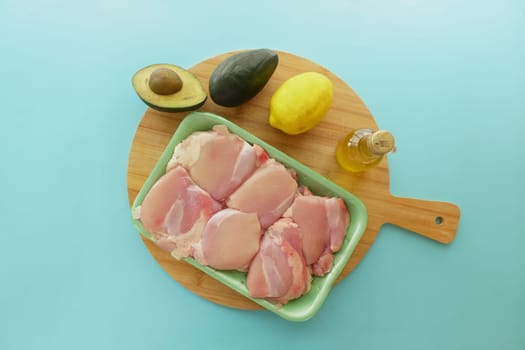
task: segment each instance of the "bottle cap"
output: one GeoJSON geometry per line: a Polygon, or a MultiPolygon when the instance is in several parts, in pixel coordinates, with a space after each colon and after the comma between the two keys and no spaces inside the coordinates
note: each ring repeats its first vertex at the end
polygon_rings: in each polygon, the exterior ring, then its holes
{"type": "Polygon", "coordinates": [[[368,139],[368,146],[371,152],[378,155],[383,155],[395,151],[394,136],[389,132],[384,130],[380,130],[373,133],[368,139]]]}

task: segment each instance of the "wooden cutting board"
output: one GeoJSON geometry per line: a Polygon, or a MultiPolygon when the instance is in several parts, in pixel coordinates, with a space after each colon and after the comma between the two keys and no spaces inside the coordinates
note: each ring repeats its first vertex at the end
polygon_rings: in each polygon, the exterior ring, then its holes
{"type": "MultiPolygon", "coordinates": [[[[366,106],[349,86],[330,71],[311,61],[289,53],[279,51],[279,64],[273,76],[263,90],[253,99],[240,107],[230,108],[218,106],[210,98],[199,110],[215,113],[230,120],[358,196],[366,205],[368,212],[368,227],[337,282],[346,277],[363,258],[374,241],[382,225],[390,223],[441,243],[450,243],[455,237],[460,215],[459,207],[451,203],[393,196],[390,192],[388,162],[386,158],[375,168],[364,173],[350,174],[340,168],[335,159],[336,142],[348,132],[349,128],[368,127],[376,130],[378,126],[366,106]],[[315,71],[327,75],[334,84],[334,100],[330,110],[323,121],[313,129],[303,135],[289,136],[269,126],[268,121],[268,108],[271,95],[286,79],[306,71],[315,71]]],[[[163,113],[148,108],[138,127],[130,149],[127,178],[129,201],[131,205],[141,187],[186,113],[163,113]]],[[[183,286],[206,299],[222,305],[244,309],[261,309],[261,307],[184,262],[178,261],[146,239],[142,239],[145,245],[161,267],[183,286]]],[[[205,60],[189,69],[197,75],[206,90],[212,72],[221,61],[235,52],[230,52],[205,60]]]]}

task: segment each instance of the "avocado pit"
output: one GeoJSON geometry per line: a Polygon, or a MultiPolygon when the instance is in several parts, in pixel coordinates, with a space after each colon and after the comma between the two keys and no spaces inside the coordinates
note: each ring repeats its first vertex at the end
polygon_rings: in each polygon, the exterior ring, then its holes
{"type": "Polygon", "coordinates": [[[161,95],[168,95],[173,94],[181,90],[183,84],[181,79],[179,75],[174,71],[168,68],[157,68],[151,73],[149,81],[149,86],[154,93],[161,95]]]}

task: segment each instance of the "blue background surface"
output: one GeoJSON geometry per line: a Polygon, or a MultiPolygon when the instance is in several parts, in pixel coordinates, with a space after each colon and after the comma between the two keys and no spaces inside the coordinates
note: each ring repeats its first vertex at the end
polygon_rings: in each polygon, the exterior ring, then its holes
{"type": "Polygon", "coordinates": [[[261,1],[256,6],[244,1],[70,1],[0,0],[0,150],[1,216],[0,253],[0,349],[172,349],[179,348],[278,349],[525,349],[525,227],[524,214],[525,130],[525,4],[522,0],[484,1],[384,1],[261,1]],[[391,191],[395,195],[453,202],[463,210],[457,236],[452,245],[442,245],[393,226],[385,226],[360,266],[333,290],[320,312],[307,323],[290,323],[270,313],[229,309],[209,302],[184,289],[155,263],[131,225],[126,186],[127,160],[132,138],[145,109],[130,85],[131,75],[142,66],[167,61],[188,67],[217,54],[237,49],[263,47],[288,51],[321,64],[346,81],[366,103],[379,125],[396,134],[399,152],[390,157],[391,191]]]}

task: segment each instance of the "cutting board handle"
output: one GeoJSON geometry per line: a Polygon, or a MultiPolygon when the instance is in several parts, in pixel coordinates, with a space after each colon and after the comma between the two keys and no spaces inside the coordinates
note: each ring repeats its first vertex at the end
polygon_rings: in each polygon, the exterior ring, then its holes
{"type": "Polygon", "coordinates": [[[460,210],[458,206],[454,204],[446,202],[423,200],[419,199],[398,197],[390,195],[387,205],[383,206],[384,212],[385,223],[390,223],[439,242],[447,244],[454,240],[459,222],[460,214],[460,210]]]}

